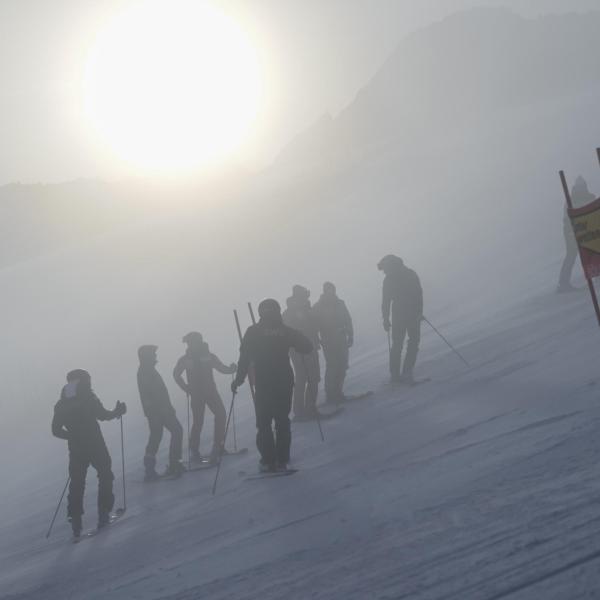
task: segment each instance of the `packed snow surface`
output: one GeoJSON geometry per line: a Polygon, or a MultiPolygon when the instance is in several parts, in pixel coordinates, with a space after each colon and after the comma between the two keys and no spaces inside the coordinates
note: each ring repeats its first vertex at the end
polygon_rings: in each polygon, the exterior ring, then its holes
{"type": "MultiPolygon", "coordinates": [[[[293,465],[301,470],[291,477],[247,482],[242,474],[256,471],[253,423],[247,391],[240,394],[237,421],[238,444],[251,447],[247,456],[225,458],[217,495],[210,494],[214,471],[189,474],[177,481],[142,484],[141,451],[144,437],[132,440],[127,458],[127,513],[121,521],[97,537],[74,545],[62,510],[50,541],[43,538],[64,481],[55,471],[35,489],[13,491],[13,502],[4,508],[0,540],[1,598],[57,600],[134,599],[345,599],[564,599],[591,598],[600,593],[600,422],[598,357],[600,336],[586,293],[541,295],[496,315],[485,323],[444,323],[472,367],[468,369],[424,328],[419,376],[432,376],[432,381],[411,389],[386,386],[386,350],[355,357],[347,387],[349,394],[374,389],[372,397],[349,405],[339,417],[323,423],[326,441],[322,443],[315,423],[294,424],[293,465]]],[[[93,471],[89,471],[85,525],[91,528],[95,520],[93,471]]],[[[117,505],[122,504],[119,448],[112,444],[117,505]]]]}

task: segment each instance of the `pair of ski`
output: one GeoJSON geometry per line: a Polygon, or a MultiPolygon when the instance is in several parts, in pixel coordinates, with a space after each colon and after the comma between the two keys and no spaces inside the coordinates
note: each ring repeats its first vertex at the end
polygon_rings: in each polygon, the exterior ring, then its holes
{"type": "MultiPolygon", "coordinates": [[[[218,463],[205,458],[191,466],[187,467],[184,471],[176,475],[171,475],[167,474],[161,475],[158,478],[145,481],[143,483],[153,483],[161,481],[174,481],[180,479],[183,475],[200,471],[206,471],[217,467],[218,463]]],[[[235,451],[228,451],[222,457],[235,456],[239,456],[247,453],[249,448],[242,448],[235,451]]]]}
{"type": "Polygon", "coordinates": [[[411,381],[413,382],[395,381],[391,382],[389,385],[394,388],[404,388],[410,389],[431,381],[431,378],[427,377],[422,379],[411,381]]]}
{"type": "MultiPolygon", "coordinates": [[[[335,417],[344,411],[344,404],[361,400],[369,397],[373,395],[373,391],[368,391],[360,394],[349,396],[345,396],[341,402],[332,403],[334,409],[321,412],[319,412],[318,418],[321,420],[327,420],[335,417]]],[[[296,423],[317,421],[317,416],[311,416],[309,417],[296,417],[292,420],[296,423]]]]}
{"type": "MultiPolygon", "coordinates": [[[[298,472],[299,469],[289,468],[284,470],[266,471],[257,473],[257,474],[246,476],[244,480],[248,481],[273,478],[284,477],[292,475],[298,472]]],[[[243,476],[246,474],[242,472],[243,476]]]]}
{"type": "Polygon", "coordinates": [[[79,536],[72,539],[73,543],[76,544],[80,543],[85,540],[92,538],[106,531],[110,527],[120,520],[124,516],[126,512],[126,508],[118,508],[114,514],[110,515],[108,523],[101,528],[95,528],[87,531],[83,533],[79,536]]]}

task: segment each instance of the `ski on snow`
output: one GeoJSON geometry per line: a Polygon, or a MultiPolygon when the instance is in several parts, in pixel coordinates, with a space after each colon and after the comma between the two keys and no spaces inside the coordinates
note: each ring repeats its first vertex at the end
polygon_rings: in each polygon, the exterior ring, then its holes
{"type": "MultiPolygon", "coordinates": [[[[178,475],[172,475],[164,474],[155,479],[148,480],[143,481],[143,483],[149,484],[161,481],[174,481],[178,480],[187,473],[190,473],[209,470],[217,467],[218,463],[209,461],[208,459],[204,459],[195,463],[195,465],[187,468],[178,475]]],[[[248,448],[242,448],[236,451],[227,451],[222,457],[233,456],[238,456],[246,454],[248,452],[248,448]]]]}
{"type": "Polygon", "coordinates": [[[101,528],[100,529],[96,528],[89,530],[78,537],[75,537],[72,539],[73,543],[79,543],[86,539],[92,538],[104,532],[105,531],[121,519],[125,514],[125,509],[119,508],[114,514],[110,515],[108,524],[101,528]]]}
{"type": "Polygon", "coordinates": [[[372,396],[375,393],[372,391],[366,391],[366,392],[354,395],[348,396],[346,396],[342,402],[342,404],[353,402],[365,399],[372,396]]]}
{"type": "Polygon", "coordinates": [[[299,469],[290,468],[285,470],[279,471],[270,471],[259,473],[245,477],[246,482],[247,481],[273,478],[289,476],[297,473],[299,469]]]}
{"type": "MultiPolygon", "coordinates": [[[[323,412],[319,412],[319,420],[327,420],[335,417],[341,413],[345,409],[341,406],[337,406],[335,409],[323,412]]],[[[296,418],[295,416],[292,421],[295,423],[313,422],[317,420],[317,416],[311,416],[307,418],[305,417],[296,418]]]]}

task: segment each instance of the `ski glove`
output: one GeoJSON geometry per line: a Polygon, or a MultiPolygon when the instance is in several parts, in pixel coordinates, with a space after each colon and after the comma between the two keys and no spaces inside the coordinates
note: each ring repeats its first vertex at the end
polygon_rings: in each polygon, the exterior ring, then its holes
{"type": "Polygon", "coordinates": [[[347,341],[347,345],[349,349],[350,348],[353,346],[354,341],[352,337],[349,337],[347,341]]]}
{"type": "Polygon", "coordinates": [[[117,402],[114,411],[114,416],[118,418],[126,414],[127,410],[126,404],[122,402],[118,401],[117,402]]]}
{"type": "Polygon", "coordinates": [[[391,328],[391,324],[389,320],[390,319],[385,319],[383,323],[383,327],[386,332],[388,332],[391,328]]]}

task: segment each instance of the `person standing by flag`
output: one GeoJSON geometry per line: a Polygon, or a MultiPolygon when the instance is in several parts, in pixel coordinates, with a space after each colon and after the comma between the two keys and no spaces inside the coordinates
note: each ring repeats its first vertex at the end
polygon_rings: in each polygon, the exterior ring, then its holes
{"type": "MultiPolygon", "coordinates": [[[[578,246],[568,214],[565,209],[563,224],[563,233],[565,241],[566,253],[561,267],[557,289],[557,293],[563,293],[573,291],[576,289],[571,283],[571,279],[572,271],[578,255],[578,246]]],[[[595,200],[594,196],[588,189],[587,183],[582,176],[578,176],[572,189],[571,194],[571,200],[574,208],[579,208],[595,200]]]]}

